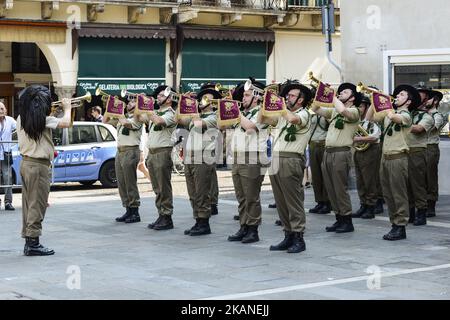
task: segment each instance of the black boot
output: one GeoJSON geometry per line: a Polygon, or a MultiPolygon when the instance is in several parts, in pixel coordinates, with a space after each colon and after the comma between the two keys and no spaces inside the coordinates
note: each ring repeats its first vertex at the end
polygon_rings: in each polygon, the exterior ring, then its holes
{"type": "Polygon", "coordinates": [[[309,213],[318,213],[322,207],[323,207],[324,203],[319,201],[315,207],[310,209],[309,208],[309,213]]]}
{"type": "Polygon", "coordinates": [[[409,218],[408,223],[413,223],[415,219],[415,207],[413,207],[409,209],[409,218]]]}
{"type": "Polygon", "coordinates": [[[354,227],[352,223],[352,219],[351,215],[347,215],[342,217],[342,221],[340,225],[336,228],[335,232],[338,233],[343,233],[352,232],[354,231],[354,227]]]}
{"type": "Polygon", "coordinates": [[[418,209],[414,220],[413,225],[416,226],[426,225],[427,221],[426,220],[427,209],[425,208],[421,209],[418,209]]]}
{"type": "Polygon", "coordinates": [[[374,219],[375,217],[375,212],[374,214],[375,207],[373,206],[366,206],[366,210],[361,216],[362,219],[374,219]]]}
{"type": "Polygon", "coordinates": [[[211,204],[211,215],[218,215],[218,209],[217,204],[211,204]]]}
{"type": "Polygon", "coordinates": [[[272,208],[273,210],[273,208],[277,208],[276,203],[272,203],[274,204],[270,204],[269,203],[268,208],[272,208]]]}
{"type": "Polygon", "coordinates": [[[191,230],[190,233],[191,236],[195,236],[206,235],[211,233],[209,222],[209,218],[199,218],[198,225],[197,229],[191,230]]]}
{"type": "Polygon", "coordinates": [[[161,219],[153,228],[155,230],[164,230],[173,229],[173,222],[171,216],[172,215],[163,215],[161,219]]]}
{"type": "Polygon", "coordinates": [[[199,217],[198,219],[197,217],[196,222],[190,229],[186,229],[184,232],[185,235],[190,235],[191,231],[194,231],[198,229],[199,223],[199,217]]]}
{"type": "Polygon", "coordinates": [[[374,211],[374,214],[382,214],[384,212],[383,203],[383,199],[379,198],[376,203],[374,211]]]}
{"type": "Polygon", "coordinates": [[[43,256],[52,255],[56,252],[50,249],[45,247],[39,243],[39,237],[34,238],[30,237],[26,237],[26,242],[24,248],[24,255],[27,256],[43,256]]]}
{"type": "Polygon", "coordinates": [[[125,221],[130,215],[130,208],[128,207],[126,207],[126,212],[120,217],[115,218],[116,222],[125,222],[125,221]]]}
{"type": "Polygon", "coordinates": [[[331,203],[328,201],[321,203],[323,204],[319,211],[318,210],[318,214],[328,214],[330,213],[332,208],[331,207],[331,203]]]}
{"type": "Polygon", "coordinates": [[[163,215],[159,214],[158,218],[152,223],[148,224],[148,226],[146,226],[150,229],[153,229],[155,225],[159,223],[163,215]]]}
{"type": "Polygon", "coordinates": [[[326,227],[326,232],[335,232],[337,227],[341,224],[342,217],[341,216],[336,214],[336,222],[331,226],[326,227]]]}
{"type": "Polygon", "coordinates": [[[393,224],[392,227],[392,228],[389,233],[384,235],[383,238],[384,240],[393,241],[404,239],[406,239],[406,233],[405,226],[398,226],[393,224]]]}
{"type": "Polygon", "coordinates": [[[293,243],[293,233],[289,231],[284,231],[285,233],[285,237],[279,244],[270,246],[270,251],[280,251],[287,250],[293,243]]]}
{"type": "Polygon", "coordinates": [[[258,230],[258,225],[250,225],[252,226],[248,226],[248,230],[246,235],[245,235],[241,241],[243,243],[251,243],[259,241],[258,230]]]}
{"type": "Polygon", "coordinates": [[[230,235],[228,238],[228,241],[241,241],[247,233],[248,231],[248,226],[244,224],[240,228],[234,235],[230,235]]]}
{"type": "Polygon", "coordinates": [[[364,204],[361,204],[360,208],[358,209],[356,213],[352,213],[351,216],[353,218],[359,218],[366,212],[367,208],[368,207],[364,204]]]}
{"type": "Polygon", "coordinates": [[[139,222],[141,221],[139,213],[139,208],[137,207],[133,208],[130,208],[130,216],[125,219],[125,223],[134,223],[139,222]]]}
{"type": "Polygon", "coordinates": [[[234,215],[233,219],[239,221],[240,219],[239,215],[234,215]]]}
{"type": "Polygon", "coordinates": [[[436,203],[436,201],[430,200],[427,201],[428,204],[426,217],[428,218],[431,217],[435,217],[436,215],[435,207],[436,203]]]}
{"type": "Polygon", "coordinates": [[[277,219],[275,222],[275,225],[278,226],[282,226],[282,224],[281,220],[277,219]]]}
{"type": "Polygon", "coordinates": [[[293,242],[292,244],[287,250],[288,253],[298,253],[306,250],[306,246],[303,237],[303,233],[301,232],[294,232],[293,235],[293,242]]]}

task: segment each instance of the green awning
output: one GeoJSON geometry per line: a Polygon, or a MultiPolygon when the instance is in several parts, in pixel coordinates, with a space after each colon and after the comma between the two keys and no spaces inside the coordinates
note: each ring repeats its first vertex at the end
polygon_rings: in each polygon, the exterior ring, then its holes
{"type": "Polygon", "coordinates": [[[165,82],[165,40],[161,39],[136,39],[104,38],[80,38],[78,46],[79,52],[78,94],[83,94],[87,90],[93,93],[98,85],[103,90],[112,94],[119,94],[121,89],[126,89],[133,92],[143,92],[149,94],[159,85],[165,82]]]}
{"type": "Polygon", "coordinates": [[[212,81],[221,83],[225,87],[233,85],[246,80],[251,76],[264,83],[266,75],[266,62],[267,42],[256,42],[213,40],[185,39],[183,44],[182,57],[182,68],[181,85],[183,91],[197,91],[203,83],[212,81]]]}

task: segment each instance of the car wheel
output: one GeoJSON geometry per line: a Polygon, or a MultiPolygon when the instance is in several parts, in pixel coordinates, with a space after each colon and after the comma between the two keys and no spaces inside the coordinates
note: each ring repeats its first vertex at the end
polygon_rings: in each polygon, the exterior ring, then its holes
{"type": "Polygon", "coordinates": [[[89,186],[94,184],[97,180],[88,180],[84,181],[80,181],[80,185],[81,184],[85,186],[89,186]]]}
{"type": "Polygon", "coordinates": [[[117,187],[117,180],[115,170],[115,162],[113,161],[109,161],[105,163],[101,169],[99,177],[99,179],[101,183],[104,187],[109,188],[117,187]]]}

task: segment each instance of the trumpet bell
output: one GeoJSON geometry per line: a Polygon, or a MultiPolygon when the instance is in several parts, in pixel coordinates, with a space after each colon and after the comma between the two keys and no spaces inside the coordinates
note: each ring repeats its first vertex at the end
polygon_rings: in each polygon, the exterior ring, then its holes
{"type": "Polygon", "coordinates": [[[122,89],[121,92],[121,96],[123,99],[126,95],[127,97],[127,93],[126,89],[122,89]]]}
{"type": "Polygon", "coordinates": [[[251,89],[252,87],[252,82],[250,79],[246,81],[244,85],[244,90],[246,91],[251,89]]]}

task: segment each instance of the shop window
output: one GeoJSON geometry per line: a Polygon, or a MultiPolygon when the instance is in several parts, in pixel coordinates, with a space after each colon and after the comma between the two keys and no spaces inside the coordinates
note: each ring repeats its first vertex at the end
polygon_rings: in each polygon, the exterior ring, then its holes
{"type": "Polygon", "coordinates": [[[12,43],[12,69],[13,73],[42,73],[46,74],[51,73],[49,65],[44,55],[37,45],[33,43],[12,43]]]}

